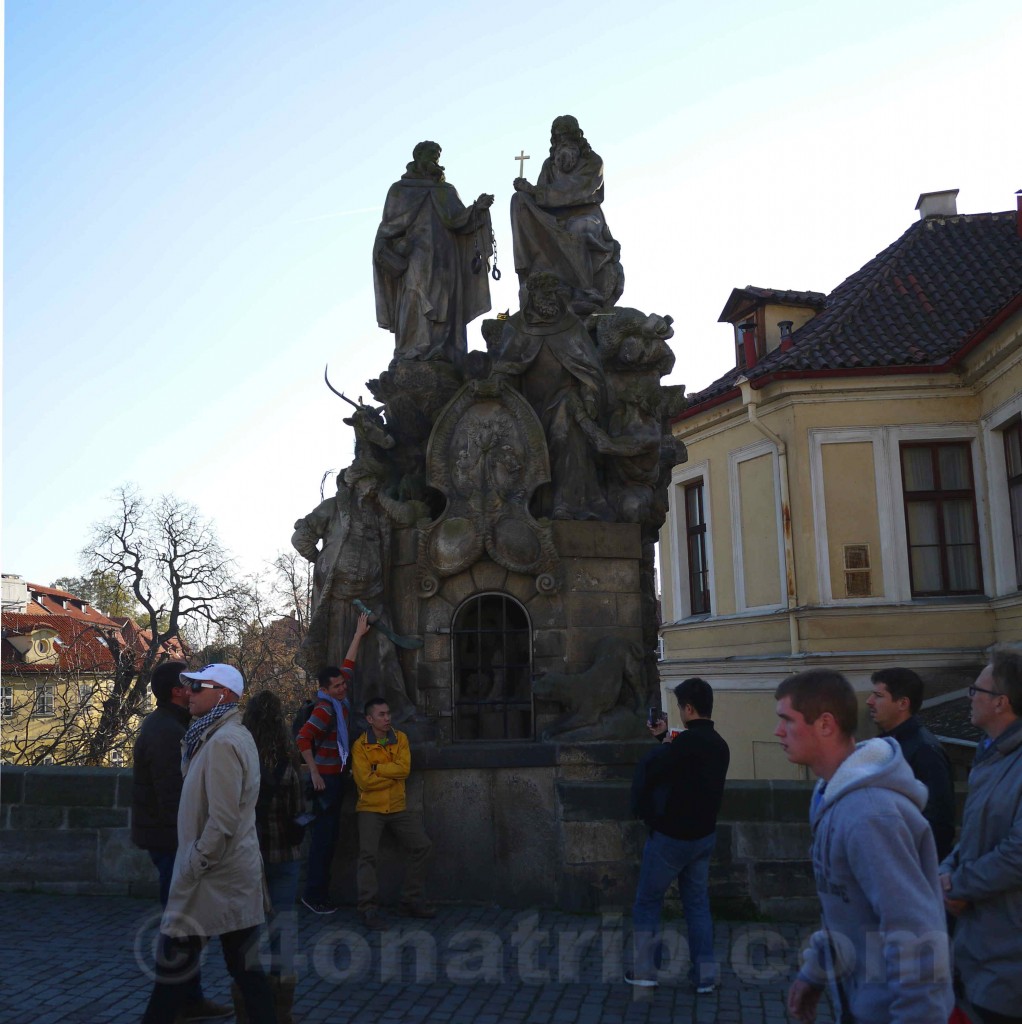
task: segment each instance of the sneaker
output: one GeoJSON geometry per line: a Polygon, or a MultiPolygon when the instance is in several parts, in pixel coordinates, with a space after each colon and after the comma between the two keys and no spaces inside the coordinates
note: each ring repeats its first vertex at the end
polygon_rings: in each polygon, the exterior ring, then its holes
{"type": "Polygon", "coordinates": [[[624,979],[626,983],[632,986],[642,988],[652,988],[657,987],[659,983],[656,979],[643,977],[637,977],[633,972],[629,971],[624,974],[624,979]]]}
{"type": "Polygon", "coordinates": [[[198,1002],[187,1005],[178,1014],[178,1022],[193,1022],[224,1019],[233,1016],[234,1011],[232,1007],[217,1004],[208,999],[204,998],[198,1002]]]}
{"type": "Polygon", "coordinates": [[[695,993],[698,995],[707,995],[714,994],[717,988],[717,983],[712,982],[696,984],[695,989],[695,993]]]}
{"type": "Polygon", "coordinates": [[[337,906],[332,904],[315,902],[303,897],[301,901],[303,905],[315,914],[324,915],[334,914],[338,910],[337,906]]]}
{"type": "Polygon", "coordinates": [[[359,912],[359,919],[362,925],[369,930],[380,931],[385,930],[387,926],[385,922],[375,910],[371,910],[363,912],[359,912]]]}
{"type": "Polygon", "coordinates": [[[401,903],[398,908],[398,912],[405,917],[421,919],[432,919],[436,917],[436,910],[428,904],[422,903],[401,903]]]}

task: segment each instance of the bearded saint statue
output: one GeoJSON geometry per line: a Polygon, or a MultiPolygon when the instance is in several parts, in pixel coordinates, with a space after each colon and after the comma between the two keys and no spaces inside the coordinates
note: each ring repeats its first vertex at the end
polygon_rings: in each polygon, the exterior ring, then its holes
{"type": "Polygon", "coordinates": [[[610,234],[601,206],[604,198],[604,172],[602,159],[592,150],[574,116],[558,116],[552,124],[550,155],[544,162],[535,186],[522,177],[515,179],[511,210],[515,269],[523,286],[533,271],[549,271],[572,290],[570,308],[579,315],[612,307],[623,292],[624,276],[620,261],[620,246],[610,234]]]}

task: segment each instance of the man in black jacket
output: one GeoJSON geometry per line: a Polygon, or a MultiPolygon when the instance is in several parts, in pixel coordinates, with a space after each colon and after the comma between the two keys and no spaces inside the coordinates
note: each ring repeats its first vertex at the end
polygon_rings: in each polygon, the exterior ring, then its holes
{"type": "MultiPolygon", "coordinates": [[[[134,745],[131,833],[132,842],[147,852],[158,872],[161,905],[166,906],[177,848],[177,817],[183,781],[181,766],[181,744],[191,720],[188,686],[181,681],[180,674],[188,666],[182,662],[165,662],[154,670],[150,685],[158,706],[143,721],[134,745]]],[[[232,1016],[232,1008],[211,1002],[203,996],[200,973],[188,982],[190,991],[186,1005],[179,1019],[186,1022],[217,1019],[232,1016]]]]}
{"type": "Polygon", "coordinates": [[[939,860],[943,860],[953,848],[955,825],[955,804],[952,771],[949,759],[937,739],[918,719],[917,714],[922,702],[924,689],[923,682],[914,671],[904,668],[889,668],[874,672],[871,677],[873,688],[867,703],[869,714],[882,736],[889,736],[896,740],[915,777],[926,785],[929,795],[923,814],[933,831],[939,860]]]}
{"type": "Polygon", "coordinates": [[[712,994],[718,982],[718,969],[713,950],[713,928],[708,895],[709,864],[716,838],[715,830],[730,758],[728,745],[715,730],[712,722],[713,690],[705,680],[694,678],[683,681],[674,690],[685,729],[676,736],[669,732],[664,720],[651,725],[651,732],[663,745],[646,757],[639,766],[633,798],[651,832],[644,848],[633,912],[634,968],[624,976],[629,985],[654,988],[660,959],[660,921],[664,897],[673,880],[678,881],[688,933],[691,978],[697,994],[712,994]]]}

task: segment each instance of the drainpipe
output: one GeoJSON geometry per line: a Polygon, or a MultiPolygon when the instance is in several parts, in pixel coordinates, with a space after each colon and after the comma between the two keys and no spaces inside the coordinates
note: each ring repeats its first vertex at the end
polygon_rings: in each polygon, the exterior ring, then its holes
{"type": "Polygon", "coordinates": [[[758,416],[758,396],[747,379],[743,377],[738,380],[744,406],[747,410],[749,423],[774,444],[777,450],[781,493],[781,507],[787,600],[790,648],[793,657],[801,653],[798,626],[795,613],[798,606],[791,517],[791,508],[788,473],[787,447],[784,441],[761,422],[758,416]]]}

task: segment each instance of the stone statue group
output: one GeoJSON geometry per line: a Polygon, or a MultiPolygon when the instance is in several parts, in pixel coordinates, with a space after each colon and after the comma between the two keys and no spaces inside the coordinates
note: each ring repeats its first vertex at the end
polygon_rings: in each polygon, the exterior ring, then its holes
{"type": "MultiPolygon", "coordinates": [[[[652,609],[652,551],[665,511],[670,469],[685,457],[667,423],[683,406],[683,388],[660,385],[673,366],[671,318],[616,305],[625,288],[620,249],[603,216],[604,167],[573,116],[560,116],[552,124],[550,149],[535,184],[516,178],[510,211],[520,311],[482,323],[487,352],[468,352],[467,325],[490,309],[488,272],[493,254],[492,195],[482,194],[467,208],[445,176],[439,144],[426,140],[415,146],[405,172],[388,190],[372,256],[377,323],[395,336],[394,355],[386,371],[367,385],[380,406],[359,405],[345,421],[356,431],[355,460],[337,479],[337,493],[296,523],[293,545],[315,564],[314,613],[302,657],[307,668],[338,663],[358,617],[351,600],[360,598],[388,625],[388,586],[393,527],[418,525],[421,592],[426,599],[439,580],[466,569],[483,556],[556,589],[556,554],[550,530],[553,519],[639,523],[649,563],[648,603],[652,609]]],[[[374,629],[360,659],[361,691],[386,695],[398,720],[415,712],[402,681],[394,644],[374,629]]]]}

